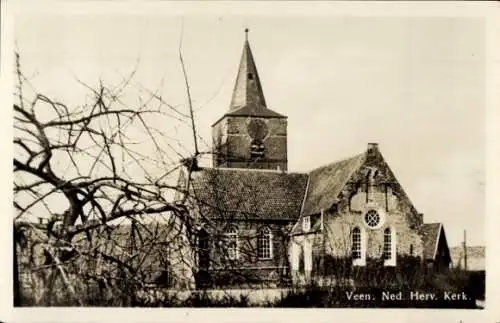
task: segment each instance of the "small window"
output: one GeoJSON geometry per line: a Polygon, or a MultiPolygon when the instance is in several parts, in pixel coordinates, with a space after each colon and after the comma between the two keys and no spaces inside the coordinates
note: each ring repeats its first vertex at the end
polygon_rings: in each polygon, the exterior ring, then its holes
{"type": "Polygon", "coordinates": [[[272,257],[272,234],[270,229],[266,227],[259,232],[257,244],[258,259],[271,259],[272,257]]]}
{"type": "Polygon", "coordinates": [[[366,213],[364,217],[365,223],[366,223],[368,227],[373,228],[377,227],[380,223],[381,222],[381,218],[378,212],[377,211],[372,209],[367,212],[366,213]]]}
{"type": "Polygon", "coordinates": [[[352,236],[352,257],[354,260],[363,258],[362,257],[362,252],[361,247],[362,249],[361,240],[361,233],[360,229],[356,227],[356,228],[353,229],[352,236]]]}
{"type": "Polygon", "coordinates": [[[251,73],[247,73],[247,77],[249,80],[253,80],[253,74],[251,73]]]}
{"type": "Polygon", "coordinates": [[[303,219],[303,224],[302,222],[303,228],[303,230],[307,232],[308,231],[310,230],[310,218],[309,216],[305,216],[303,219]]]}
{"type": "Polygon", "coordinates": [[[414,255],[413,244],[410,244],[410,256],[413,256],[414,255]]]}

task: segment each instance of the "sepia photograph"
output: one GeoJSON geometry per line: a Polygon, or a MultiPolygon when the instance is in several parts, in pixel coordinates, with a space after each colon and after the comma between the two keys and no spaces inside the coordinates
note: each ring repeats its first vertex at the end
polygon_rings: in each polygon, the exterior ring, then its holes
{"type": "Polygon", "coordinates": [[[331,308],[486,309],[486,238],[486,20],[475,16],[373,16],[223,12],[183,14],[172,10],[63,13],[17,7],[13,17],[12,75],[13,157],[13,199],[12,294],[14,307],[331,308]]]}

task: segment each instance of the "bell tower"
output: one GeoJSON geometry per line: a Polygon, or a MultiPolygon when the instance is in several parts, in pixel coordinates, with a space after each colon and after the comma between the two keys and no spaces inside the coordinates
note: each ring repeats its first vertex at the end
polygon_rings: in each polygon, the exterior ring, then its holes
{"type": "Polygon", "coordinates": [[[272,110],[267,107],[260,80],[248,39],[248,29],[245,29],[245,41],[231,101],[228,112],[212,125],[213,147],[213,167],[262,169],[287,170],[287,117],[272,110]]]}

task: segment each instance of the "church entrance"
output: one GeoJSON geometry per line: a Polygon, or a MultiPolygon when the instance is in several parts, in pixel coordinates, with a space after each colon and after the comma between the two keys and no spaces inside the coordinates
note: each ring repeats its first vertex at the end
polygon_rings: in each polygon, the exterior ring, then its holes
{"type": "Polygon", "coordinates": [[[198,270],[196,282],[197,288],[204,287],[210,285],[211,278],[209,273],[210,261],[210,240],[209,235],[206,231],[202,229],[198,235],[198,248],[197,252],[198,260],[198,270]]]}
{"type": "Polygon", "coordinates": [[[210,259],[209,236],[208,234],[205,230],[201,230],[198,237],[198,265],[200,270],[208,270],[209,268],[210,259]]]}

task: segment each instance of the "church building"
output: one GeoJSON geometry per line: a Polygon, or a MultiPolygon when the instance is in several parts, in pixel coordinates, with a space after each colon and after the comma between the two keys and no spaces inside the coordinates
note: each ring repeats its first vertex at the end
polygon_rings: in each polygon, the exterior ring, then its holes
{"type": "Polygon", "coordinates": [[[366,147],[360,147],[360,153],[305,172],[288,171],[287,140],[287,116],[284,108],[271,109],[266,102],[256,65],[247,36],[246,38],[229,109],[212,125],[213,145],[213,167],[188,167],[181,172],[178,183],[184,190],[175,198],[189,207],[181,225],[184,238],[170,255],[174,285],[195,288],[206,286],[253,284],[263,283],[274,284],[307,281],[319,275],[335,275],[335,268],[327,268],[327,259],[343,259],[353,267],[363,267],[375,260],[385,267],[397,268],[401,259],[408,257],[419,258],[424,267],[443,269],[449,266],[450,256],[443,225],[439,223],[424,223],[423,215],[419,213],[394,175],[376,143],[368,143],[366,147]],[[183,260],[176,263],[173,259],[182,254],[183,260]]]}

